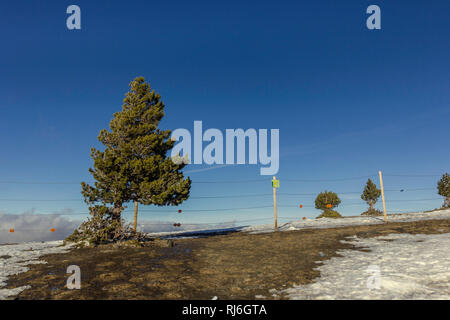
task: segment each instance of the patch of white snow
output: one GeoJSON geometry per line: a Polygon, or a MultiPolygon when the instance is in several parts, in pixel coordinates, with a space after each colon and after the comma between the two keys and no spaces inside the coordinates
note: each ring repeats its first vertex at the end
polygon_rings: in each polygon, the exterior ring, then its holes
{"type": "Polygon", "coordinates": [[[67,252],[71,247],[71,245],[62,246],[63,241],[51,241],[47,242],[33,242],[17,244],[4,245],[0,245],[0,300],[7,299],[7,298],[18,294],[30,286],[24,286],[12,289],[1,288],[6,286],[6,282],[9,276],[18,274],[29,270],[28,265],[45,263],[47,262],[38,260],[38,258],[46,254],[61,253],[67,252]]]}
{"type": "Polygon", "coordinates": [[[371,250],[369,252],[354,250],[341,250],[337,253],[343,257],[334,257],[326,261],[316,269],[320,271],[320,277],[310,284],[297,286],[279,291],[290,299],[412,299],[450,299],[450,233],[430,235],[393,234],[376,238],[360,239],[354,236],[350,242],[356,246],[371,250]]]}

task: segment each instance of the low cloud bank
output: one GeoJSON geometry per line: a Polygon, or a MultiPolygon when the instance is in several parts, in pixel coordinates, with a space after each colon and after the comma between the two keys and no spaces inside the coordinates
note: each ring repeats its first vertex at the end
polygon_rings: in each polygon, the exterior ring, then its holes
{"type": "Polygon", "coordinates": [[[181,223],[180,226],[174,226],[174,222],[160,221],[144,221],[138,223],[138,230],[142,232],[149,233],[177,232],[181,231],[204,230],[219,229],[223,229],[235,227],[235,222],[228,222],[213,224],[204,224],[198,223],[194,224],[186,223],[181,223]]]}
{"type": "MultiPolygon", "coordinates": [[[[71,234],[83,222],[80,220],[73,220],[57,213],[53,214],[36,214],[28,212],[21,214],[8,214],[0,212],[0,244],[11,243],[33,242],[62,240],[71,234]],[[14,228],[14,232],[9,231],[14,228]],[[51,229],[56,229],[52,233],[51,229]]],[[[224,229],[236,226],[234,221],[214,224],[201,224],[183,223],[179,226],[174,226],[174,222],[162,221],[147,221],[143,220],[138,223],[138,231],[149,233],[158,233],[184,231],[201,230],[224,229]]]]}
{"type": "Polygon", "coordinates": [[[45,241],[62,240],[72,233],[82,222],[78,220],[73,220],[57,214],[35,214],[31,213],[15,214],[6,214],[0,212],[0,244],[9,243],[34,242],[45,241]],[[10,229],[14,229],[14,232],[10,232],[10,229]],[[54,228],[54,232],[50,231],[54,228]]]}

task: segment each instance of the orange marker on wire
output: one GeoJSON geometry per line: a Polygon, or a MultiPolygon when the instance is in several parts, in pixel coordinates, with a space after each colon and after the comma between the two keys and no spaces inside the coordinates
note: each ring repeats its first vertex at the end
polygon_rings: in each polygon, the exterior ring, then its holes
{"type": "Polygon", "coordinates": [[[10,233],[14,233],[15,231],[15,230],[11,228],[9,231],[10,233]]]}
{"type": "Polygon", "coordinates": [[[55,232],[55,228],[51,228],[53,229],[50,229],[51,232],[55,232]]]}

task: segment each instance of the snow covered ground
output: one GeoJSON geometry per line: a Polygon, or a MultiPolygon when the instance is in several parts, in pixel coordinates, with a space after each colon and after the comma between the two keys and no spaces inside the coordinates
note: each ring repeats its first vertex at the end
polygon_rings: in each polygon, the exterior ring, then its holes
{"type": "Polygon", "coordinates": [[[70,249],[70,245],[62,246],[62,241],[50,241],[48,242],[35,242],[7,245],[0,245],[0,300],[6,299],[10,296],[15,295],[28,288],[28,286],[19,287],[14,289],[6,289],[1,287],[6,286],[6,282],[9,276],[25,272],[29,270],[28,265],[33,264],[47,263],[37,259],[45,254],[62,253],[66,252],[70,249]]]}
{"type": "Polygon", "coordinates": [[[321,275],[312,284],[299,286],[280,291],[272,290],[273,295],[277,297],[281,292],[291,299],[432,299],[450,299],[450,233],[435,235],[393,234],[376,238],[362,239],[355,237],[349,242],[356,245],[370,250],[370,252],[365,252],[354,250],[342,250],[337,252],[344,257],[333,257],[317,268],[321,275]]]}
{"type": "MultiPolygon", "coordinates": [[[[288,231],[315,228],[331,228],[352,226],[367,225],[382,224],[384,223],[383,216],[379,217],[370,217],[358,216],[356,217],[346,217],[339,219],[324,218],[318,219],[305,219],[307,220],[289,222],[284,224],[279,224],[279,231],[288,231]]],[[[430,212],[425,212],[396,214],[388,215],[388,222],[407,222],[442,219],[450,219],[450,209],[444,210],[430,212]]],[[[274,231],[273,224],[266,224],[264,225],[259,225],[249,226],[242,229],[243,232],[257,233],[272,232],[274,231]]]]}
{"type": "MultiPolygon", "coordinates": [[[[413,235],[391,235],[392,242],[384,242],[381,238],[367,239],[352,239],[356,244],[370,248],[372,252],[361,252],[353,250],[344,251],[344,258],[335,258],[325,261],[325,265],[319,267],[322,274],[317,283],[306,286],[292,288],[285,291],[292,299],[315,299],[332,298],[355,299],[366,298],[375,299],[379,298],[386,299],[397,298],[410,299],[431,298],[450,298],[449,286],[450,282],[450,234],[438,235],[427,235],[414,236],[413,235]],[[369,276],[366,269],[369,265],[379,266],[381,276],[381,290],[368,290],[366,286],[366,280],[369,276]]],[[[28,287],[23,287],[12,289],[5,289],[6,282],[9,276],[27,271],[30,264],[47,263],[39,260],[42,255],[67,252],[71,246],[61,246],[62,241],[49,241],[47,242],[31,242],[7,245],[0,245],[0,300],[16,295],[28,287]]],[[[363,225],[380,224],[384,223],[383,217],[347,217],[342,219],[310,219],[280,224],[280,231],[300,230],[310,228],[328,228],[363,225]]],[[[210,233],[225,233],[233,231],[241,231],[253,233],[273,232],[273,224],[217,229],[216,228],[174,232],[159,233],[160,236],[173,237],[196,237],[210,233]]],[[[389,215],[389,222],[409,222],[422,220],[445,219],[450,219],[450,210],[442,210],[428,213],[413,213],[389,215]]]]}
{"type": "MultiPolygon", "coordinates": [[[[320,219],[310,219],[295,221],[284,223],[279,223],[278,231],[288,231],[315,228],[331,228],[352,226],[380,224],[384,224],[383,216],[379,217],[371,217],[357,216],[355,217],[345,217],[341,219],[322,218],[320,219]]],[[[175,237],[192,238],[204,235],[227,232],[238,231],[253,233],[274,232],[273,223],[269,224],[255,225],[250,226],[220,227],[199,228],[193,227],[189,229],[179,231],[163,232],[152,232],[146,233],[150,236],[155,236],[169,238],[175,237]]],[[[388,222],[410,222],[423,220],[450,219],[450,209],[444,210],[430,212],[423,212],[394,214],[388,215],[388,222]]]]}

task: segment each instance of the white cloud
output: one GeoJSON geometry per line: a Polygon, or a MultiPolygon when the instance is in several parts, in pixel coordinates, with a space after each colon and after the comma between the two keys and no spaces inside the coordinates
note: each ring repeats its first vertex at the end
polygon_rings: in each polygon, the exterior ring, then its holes
{"type": "MultiPolygon", "coordinates": [[[[73,220],[63,215],[73,213],[71,209],[64,209],[52,214],[35,214],[33,209],[21,214],[8,214],[0,212],[0,244],[5,243],[17,243],[62,240],[71,234],[82,222],[81,220],[73,220]],[[13,233],[8,230],[14,229],[13,233]],[[55,231],[51,232],[54,227],[55,231]]],[[[196,224],[182,223],[181,226],[173,226],[174,222],[164,221],[147,221],[143,220],[138,223],[138,230],[150,233],[169,232],[199,230],[224,229],[236,226],[233,221],[224,223],[210,224],[196,224]]],[[[83,217],[83,222],[87,219],[83,217]]]]}
{"type": "MultiPolygon", "coordinates": [[[[0,243],[17,243],[33,241],[43,241],[62,240],[73,232],[73,230],[79,226],[82,221],[76,221],[57,214],[34,214],[33,210],[19,214],[7,214],[0,212],[0,243]],[[10,232],[10,229],[14,229],[14,232],[10,232]],[[55,231],[51,232],[52,227],[55,231]]],[[[66,209],[64,213],[68,213],[66,209]]]]}
{"type": "Polygon", "coordinates": [[[138,230],[148,233],[172,232],[183,231],[206,230],[224,229],[236,227],[235,221],[212,224],[206,224],[197,223],[193,224],[187,223],[183,223],[179,226],[174,226],[174,222],[160,221],[145,221],[145,220],[138,223],[138,230]]]}

